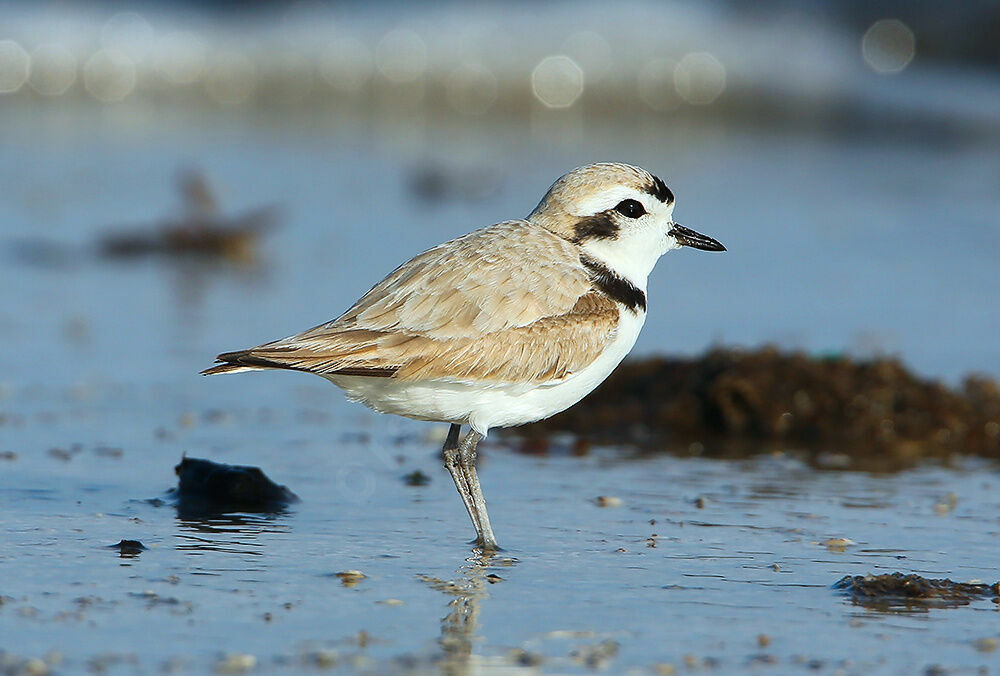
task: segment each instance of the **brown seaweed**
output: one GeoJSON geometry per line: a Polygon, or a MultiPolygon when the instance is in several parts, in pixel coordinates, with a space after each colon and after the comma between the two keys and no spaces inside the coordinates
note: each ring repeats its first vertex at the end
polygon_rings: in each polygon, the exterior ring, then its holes
{"type": "Polygon", "coordinates": [[[522,429],[527,438],[536,440],[558,430],[601,442],[636,444],[642,446],[731,457],[776,450],[802,451],[815,458],[834,453],[847,459],[842,465],[870,469],[899,469],[926,458],[946,460],[957,454],[1000,459],[1000,387],[990,377],[970,376],[957,388],[917,376],[895,358],[855,359],[844,356],[818,357],[766,347],[758,350],[714,349],[699,358],[654,358],[624,362],[597,390],[566,412],[522,429]]]}
{"type": "Polygon", "coordinates": [[[996,601],[1000,599],[1000,582],[989,584],[977,582],[960,583],[947,579],[930,579],[914,574],[896,572],[891,574],[846,576],[834,584],[833,588],[842,592],[851,598],[854,603],[874,610],[918,610],[934,607],[955,607],[967,605],[977,600],[991,598],[996,601]]]}

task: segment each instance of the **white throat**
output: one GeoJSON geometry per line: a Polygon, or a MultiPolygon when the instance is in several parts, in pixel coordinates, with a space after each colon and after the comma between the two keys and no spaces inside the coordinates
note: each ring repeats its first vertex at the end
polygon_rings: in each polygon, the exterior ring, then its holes
{"type": "Polygon", "coordinates": [[[599,262],[643,291],[646,291],[648,277],[658,259],[668,250],[677,246],[675,240],[664,233],[645,231],[647,232],[634,233],[615,239],[597,239],[584,241],[580,246],[588,256],[599,262]]]}

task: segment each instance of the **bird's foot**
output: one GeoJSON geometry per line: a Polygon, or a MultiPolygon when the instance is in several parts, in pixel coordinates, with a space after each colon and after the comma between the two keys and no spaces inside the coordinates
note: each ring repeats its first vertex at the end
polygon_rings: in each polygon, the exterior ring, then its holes
{"type": "Polygon", "coordinates": [[[492,555],[499,552],[506,551],[501,547],[500,547],[496,540],[491,538],[486,538],[478,537],[468,542],[469,544],[474,545],[474,548],[486,555],[492,555]]]}

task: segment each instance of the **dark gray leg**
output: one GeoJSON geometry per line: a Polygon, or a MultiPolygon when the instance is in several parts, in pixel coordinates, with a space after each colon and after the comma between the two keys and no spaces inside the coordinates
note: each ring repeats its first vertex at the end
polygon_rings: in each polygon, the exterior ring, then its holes
{"type": "Polygon", "coordinates": [[[492,530],[485,501],[476,470],[476,448],[479,441],[484,437],[474,430],[471,430],[462,442],[459,448],[459,461],[461,469],[471,494],[472,506],[470,513],[474,510],[478,517],[477,529],[478,543],[484,551],[494,551],[499,549],[498,544],[492,530]]]}
{"type": "Polygon", "coordinates": [[[476,530],[478,536],[481,530],[469,484],[465,474],[462,469],[459,447],[459,437],[461,426],[457,424],[451,424],[448,435],[442,450],[445,466],[451,475],[476,530]]]}

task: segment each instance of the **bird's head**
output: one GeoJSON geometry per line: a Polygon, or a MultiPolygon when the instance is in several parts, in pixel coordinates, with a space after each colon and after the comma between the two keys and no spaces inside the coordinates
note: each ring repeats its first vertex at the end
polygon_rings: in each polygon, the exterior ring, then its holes
{"type": "Polygon", "coordinates": [[[597,163],[578,168],[566,174],[555,182],[532,213],[528,216],[528,220],[580,246],[583,252],[642,287],[656,260],[666,251],[684,246],[710,251],[724,251],[725,247],[716,240],[679,225],[673,221],[674,195],[661,179],[639,167],[618,163],[597,163]]]}

